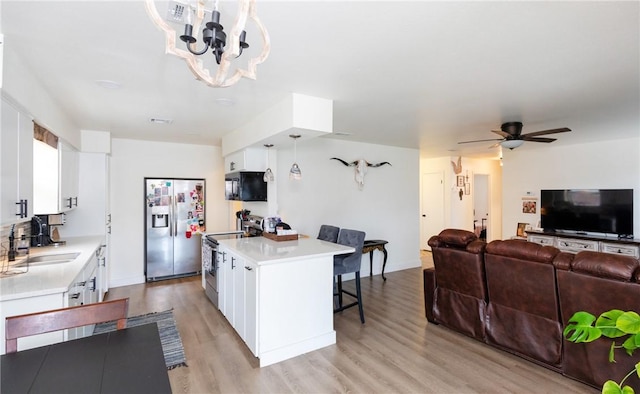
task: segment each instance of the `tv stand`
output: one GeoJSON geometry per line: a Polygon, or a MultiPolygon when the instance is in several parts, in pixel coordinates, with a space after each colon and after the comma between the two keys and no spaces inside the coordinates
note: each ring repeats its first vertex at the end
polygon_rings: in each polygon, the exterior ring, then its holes
{"type": "Polygon", "coordinates": [[[581,251],[594,251],[606,253],[625,255],[637,258],[640,258],[640,239],[626,238],[616,238],[575,233],[552,232],[536,231],[527,231],[527,241],[543,245],[553,246],[564,252],[577,253],[581,251]]]}

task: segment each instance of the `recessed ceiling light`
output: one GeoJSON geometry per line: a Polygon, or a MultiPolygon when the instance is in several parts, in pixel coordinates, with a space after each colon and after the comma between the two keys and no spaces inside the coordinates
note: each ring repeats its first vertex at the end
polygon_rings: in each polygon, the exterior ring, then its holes
{"type": "Polygon", "coordinates": [[[122,87],[122,84],[114,81],[108,80],[96,80],[95,82],[97,85],[106,89],[118,89],[122,87]]]}
{"type": "Polygon", "coordinates": [[[153,123],[162,124],[170,124],[174,121],[172,119],[156,118],[151,118],[150,117],[149,122],[153,123]]]}
{"type": "Polygon", "coordinates": [[[231,99],[225,98],[219,98],[214,101],[219,105],[222,106],[230,107],[235,105],[235,101],[231,99]]]}

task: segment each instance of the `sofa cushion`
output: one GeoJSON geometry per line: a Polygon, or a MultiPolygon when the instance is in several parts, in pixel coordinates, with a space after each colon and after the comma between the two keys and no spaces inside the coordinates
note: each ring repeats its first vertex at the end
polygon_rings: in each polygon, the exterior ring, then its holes
{"type": "Polygon", "coordinates": [[[576,255],[571,265],[571,269],[575,272],[583,273],[598,277],[624,281],[635,281],[634,275],[638,267],[638,260],[634,258],[626,256],[587,251],[583,251],[576,255]]]}
{"type": "Polygon", "coordinates": [[[521,240],[495,240],[488,244],[487,247],[486,252],[491,254],[511,257],[513,258],[538,262],[546,262],[551,263],[558,253],[560,253],[559,249],[551,246],[542,246],[538,244],[521,240]]]}
{"type": "Polygon", "coordinates": [[[464,230],[456,229],[444,229],[438,236],[440,241],[446,243],[444,244],[459,246],[465,246],[471,242],[477,240],[477,236],[472,232],[464,230]]]}

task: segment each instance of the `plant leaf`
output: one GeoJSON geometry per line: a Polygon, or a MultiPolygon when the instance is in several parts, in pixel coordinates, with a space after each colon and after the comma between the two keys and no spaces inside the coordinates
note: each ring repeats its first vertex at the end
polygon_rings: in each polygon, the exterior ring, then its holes
{"type": "Polygon", "coordinates": [[[637,334],[629,336],[622,345],[626,352],[629,356],[632,356],[635,349],[639,348],[640,338],[640,334],[637,334]]]}
{"type": "Polygon", "coordinates": [[[601,334],[609,338],[615,338],[620,337],[626,335],[626,333],[617,328],[617,322],[620,317],[624,314],[624,311],[613,309],[612,310],[605,312],[600,315],[596,321],[595,326],[601,330],[601,334]]]}
{"type": "Polygon", "coordinates": [[[628,386],[624,386],[622,390],[622,393],[625,394],[635,394],[635,392],[632,387],[628,386]]]}
{"type": "Polygon", "coordinates": [[[638,362],[635,366],[636,373],[640,379],[640,362],[638,362]]]}
{"type": "Polygon", "coordinates": [[[602,394],[623,394],[623,392],[619,385],[615,382],[611,380],[607,380],[604,384],[602,388],[602,394]]]}
{"type": "Polygon", "coordinates": [[[637,313],[632,311],[629,311],[624,313],[617,318],[616,325],[617,328],[622,331],[626,334],[635,334],[640,333],[640,317],[637,313]]]}
{"type": "Polygon", "coordinates": [[[580,311],[575,313],[569,320],[568,324],[564,329],[563,334],[567,340],[576,343],[591,342],[599,338],[602,334],[601,329],[591,326],[596,320],[595,316],[587,312],[580,311]]]}

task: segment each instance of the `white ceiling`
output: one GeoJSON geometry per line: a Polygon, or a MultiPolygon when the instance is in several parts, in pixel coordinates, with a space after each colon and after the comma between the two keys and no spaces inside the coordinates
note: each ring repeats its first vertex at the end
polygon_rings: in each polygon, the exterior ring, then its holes
{"type": "MultiPolygon", "coordinates": [[[[334,138],[420,149],[423,157],[449,155],[497,155],[490,142],[458,145],[458,141],[496,138],[490,131],[506,121],[523,121],[523,133],[567,126],[574,132],[555,135],[557,145],[639,136],[640,130],[640,2],[541,2],[322,1],[258,1],[258,15],[269,32],[273,49],[265,63],[257,67],[258,80],[244,79],[230,88],[212,88],[196,80],[181,59],[164,53],[164,36],[149,20],[142,1],[1,1],[1,29],[6,42],[80,129],[111,131],[112,137],[219,145],[221,136],[236,129],[292,92],[334,100],[334,131],[351,134],[334,138]],[[115,91],[97,86],[96,80],[114,80],[123,85],[115,91]],[[150,124],[150,117],[172,118],[172,125],[150,124]],[[232,99],[236,105],[229,107],[215,104],[218,98],[232,99]]],[[[236,3],[223,1],[222,25],[231,26],[233,12],[223,13],[236,3]]],[[[248,27],[250,50],[259,51],[259,41],[248,27]]],[[[526,143],[521,149],[541,149],[547,144],[526,143]]],[[[251,51],[237,60],[249,58],[251,51]]]]}

